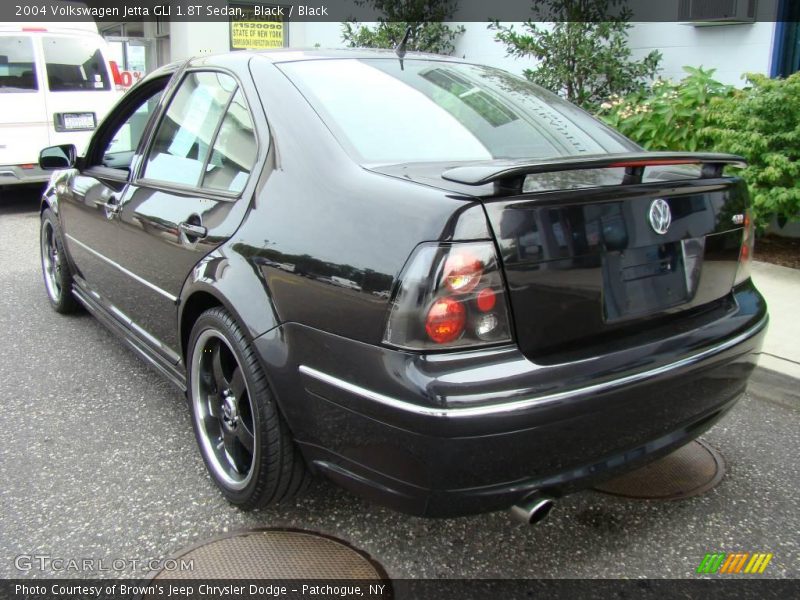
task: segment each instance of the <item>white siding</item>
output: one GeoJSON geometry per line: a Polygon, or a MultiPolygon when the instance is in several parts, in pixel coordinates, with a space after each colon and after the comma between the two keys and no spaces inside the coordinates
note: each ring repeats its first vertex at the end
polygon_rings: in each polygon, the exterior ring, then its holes
{"type": "Polygon", "coordinates": [[[769,74],[770,70],[775,23],[771,22],[705,27],[696,27],[688,24],[674,23],[638,23],[630,31],[629,42],[635,56],[642,57],[654,49],[662,52],[661,75],[666,78],[680,79],[685,76],[683,65],[716,69],[715,78],[727,84],[742,86],[741,74],[748,72],[769,74]]]}
{"type": "MultiPolygon", "coordinates": [[[[775,23],[766,21],[752,24],[700,27],[672,22],[635,24],[630,31],[630,45],[636,57],[642,57],[655,48],[662,53],[661,76],[678,80],[685,75],[681,68],[685,65],[716,69],[715,77],[725,83],[742,86],[741,74],[747,72],[756,72],[768,74],[770,70],[775,23]]],[[[505,46],[494,39],[496,32],[487,28],[487,23],[466,22],[452,24],[465,26],[465,32],[457,41],[454,55],[472,62],[488,64],[519,74],[526,68],[535,68],[536,60],[507,57],[505,46]]],[[[188,23],[176,22],[171,25],[171,55],[173,60],[200,54],[223,52],[229,50],[229,29],[227,23],[188,23]]],[[[311,48],[318,44],[322,48],[344,48],[341,36],[341,24],[333,22],[296,22],[290,24],[289,45],[296,48],[311,48]]],[[[522,32],[522,23],[515,23],[517,29],[522,32]]]]}

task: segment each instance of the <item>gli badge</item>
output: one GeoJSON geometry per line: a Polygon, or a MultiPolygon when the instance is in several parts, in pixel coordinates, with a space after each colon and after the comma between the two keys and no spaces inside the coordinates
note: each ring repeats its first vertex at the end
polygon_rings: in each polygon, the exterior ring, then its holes
{"type": "Polygon", "coordinates": [[[669,204],[663,199],[658,198],[652,202],[649,209],[649,219],[652,229],[658,234],[662,235],[666,233],[671,223],[672,216],[669,204]]]}

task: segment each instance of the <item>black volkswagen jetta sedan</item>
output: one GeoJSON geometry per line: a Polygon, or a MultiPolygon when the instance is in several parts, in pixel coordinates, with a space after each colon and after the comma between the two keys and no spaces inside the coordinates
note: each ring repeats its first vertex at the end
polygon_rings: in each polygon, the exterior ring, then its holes
{"type": "Polygon", "coordinates": [[[742,159],[720,154],[648,153],[571,104],[503,71],[445,57],[373,51],[281,51],[204,57],[159,69],[133,88],[98,128],[83,157],[68,145],[43,150],[40,166],[55,169],[41,206],[41,255],[46,291],[55,310],[65,313],[84,306],[187,395],[200,452],[214,480],[230,503],[248,509],[280,501],[301,491],[310,473],[323,474],[346,488],[408,514],[448,516],[511,508],[529,522],[540,518],[558,497],[659,458],[696,437],[726,413],[744,391],[767,325],[767,307],[748,276],[753,237],[745,183],[722,172],[742,159]]]}

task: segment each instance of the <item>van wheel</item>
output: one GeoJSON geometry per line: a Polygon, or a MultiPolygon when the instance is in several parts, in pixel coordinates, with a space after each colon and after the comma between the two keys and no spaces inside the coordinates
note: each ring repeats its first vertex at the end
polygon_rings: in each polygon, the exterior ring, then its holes
{"type": "Polygon", "coordinates": [[[224,308],[213,308],[203,313],[192,328],[188,349],[188,399],[192,410],[195,435],[208,471],[228,501],[242,509],[248,510],[276,503],[294,496],[305,487],[309,476],[302,458],[279,411],[255,352],[237,323],[224,308]]]}
{"type": "Polygon", "coordinates": [[[47,294],[51,305],[57,313],[66,314],[75,312],[80,306],[72,293],[73,276],[65,254],[59,224],[53,212],[49,208],[44,210],[41,216],[40,241],[40,248],[42,271],[47,294]]]}

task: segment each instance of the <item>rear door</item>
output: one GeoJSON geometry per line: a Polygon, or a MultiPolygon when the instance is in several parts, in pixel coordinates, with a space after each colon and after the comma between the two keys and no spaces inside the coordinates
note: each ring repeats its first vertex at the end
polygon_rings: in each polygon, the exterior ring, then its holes
{"type": "MultiPolygon", "coordinates": [[[[40,50],[34,36],[29,33],[0,33],[0,165],[34,164],[38,162],[39,151],[49,145],[47,112],[45,102],[43,75],[37,65],[42,64],[37,58],[40,50]]],[[[0,169],[0,184],[4,181],[0,169]]]]}
{"type": "Polygon", "coordinates": [[[209,70],[190,70],[185,73],[160,120],[134,181],[127,189],[122,200],[114,242],[107,247],[108,254],[122,271],[130,274],[108,293],[115,306],[130,318],[130,326],[147,341],[177,360],[180,345],[177,334],[177,299],[185,279],[199,260],[233,235],[248,208],[253,186],[248,187],[260,147],[253,111],[240,82],[231,73],[209,70]]]}

